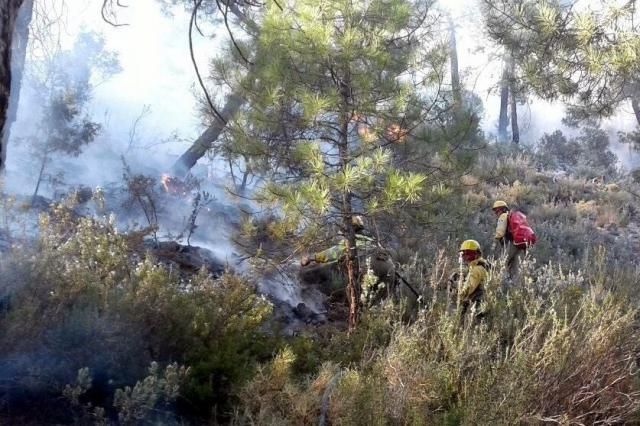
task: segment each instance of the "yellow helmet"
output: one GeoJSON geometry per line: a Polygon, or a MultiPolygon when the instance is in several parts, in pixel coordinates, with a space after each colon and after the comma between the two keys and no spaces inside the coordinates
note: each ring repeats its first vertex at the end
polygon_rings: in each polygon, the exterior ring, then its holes
{"type": "Polygon", "coordinates": [[[494,209],[504,207],[508,208],[508,206],[506,202],[501,200],[498,200],[494,202],[492,209],[494,209]]]}
{"type": "Polygon", "coordinates": [[[474,251],[480,251],[481,247],[479,243],[475,240],[465,240],[461,245],[459,251],[465,251],[469,250],[474,251]]]}
{"type": "Polygon", "coordinates": [[[361,227],[364,228],[364,221],[362,217],[363,216],[357,215],[352,217],[352,225],[357,227],[361,227]]]}

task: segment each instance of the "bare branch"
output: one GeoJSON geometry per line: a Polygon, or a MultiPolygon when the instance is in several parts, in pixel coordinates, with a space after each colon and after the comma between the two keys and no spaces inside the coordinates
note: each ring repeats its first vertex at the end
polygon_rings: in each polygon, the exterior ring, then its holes
{"type": "MultiPolygon", "coordinates": [[[[115,19],[115,14],[113,10],[113,0],[104,0],[101,9],[101,15],[103,20],[110,25],[116,27],[128,26],[130,24],[124,23],[117,23],[115,19]]],[[[120,0],[116,0],[116,7],[126,8],[127,6],[120,3],[120,0]]]]}
{"type": "Polygon", "coordinates": [[[194,0],[194,6],[191,17],[189,25],[189,45],[190,55],[196,74],[197,78],[202,89],[208,104],[211,109],[216,117],[222,124],[226,125],[227,123],[226,119],[223,117],[213,104],[213,103],[204,83],[199,70],[195,56],[194,52],[193,43],[193,30],[194,24],[196,20],[198,10],[203,0],[194,0]]]}

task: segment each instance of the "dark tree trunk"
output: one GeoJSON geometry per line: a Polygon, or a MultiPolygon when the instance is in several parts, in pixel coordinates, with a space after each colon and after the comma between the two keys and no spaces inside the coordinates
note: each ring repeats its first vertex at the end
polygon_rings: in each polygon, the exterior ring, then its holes
{"type": "Polygon", "coordinates": [[[520,138],[518,122],[517,111],[517,103],[515,85],[515,66],[514,59],[512,58],[510,59],[509,76],[510,102],[511,127],[512,133],[512,142],[515,144],[519,144],[520,138]]]}
{"type": "Polygon", "coordinates": [[[637,121],[638,126],[640,126],[640,95],[639,95],[631,99],[633,111],[637,121]]]}
{"type": "Polygon", "coordinates": [[[12,73],[11,84],[11,95],[8,108],[4,134],[3,133],[4,146],[8,146],[10,141],[11,127],[16,120],[20,97],[24,68],[26,60],[27,48],[29,37],[29,29],[33,13],[34,0],[25,0],[16,20],[12,52],[11,73],[12,73]]]}
{"type": "Polygon", "coordinates": [[[40,186],[43,180],[44,174],[48,159],[48,152],[45,152],[42,158],[41,166],[40,168],[36,186],[34,192],[32,196],[32,204],[35,204],[36,198],[38,194],[40,186]]]}
{"type": "MultiPolygon", "coordinates": [[[[358,321],[360,297],[360,267],[358,259],[358,248],[356,244],[356,235],[353,225],[353,215],[352,196],[350,191],[343,191],[341,209],[343,225],[347,242],[346,247],[346,253],[347,291],[347,299],[349,302],[349,331],[353,331],[356,327],[358,321]]],[[[340,167],[343,171],[349,164],[349,122],[351,119],[351,112],[349,111],[348,96],[344,96],[343,108],[340,126],[340,142],[338,145],[338,152],[340,156],[340,167]]]]}
{"type": "Polygon", "coordinates": [[[498,129],[498,137],[499,141],[503,142],[507,140],[508,116],[509,90],[509,74],[507,65],[505,64],[503,68],[502,78],[500,84],[500,111],[498,129]]]}
{"type": "MultiPolygon", "coordinates": [[[[213,144],[224,130],[227,124],[217,118],[212,125],[206,129],[204,133],[200,135],[192,145],[176,162],[172,168],[172,173],[176,176],[185,176],[189,171],[197,162],[201,158],[205,155],[208,150],[212,148],[213,144]]],[[[232,120],[244,103],[244,99],[232,93],[228,98],[221,114],[226,121],[232,120]]]]}
{"type": "Polygon", "coordinates": [[[518,122],[517,113],[517,104],[515,95],[512,89],[511,93],[510,104],[511,121],[512,137],[512,142],[515,144],[519,144],[520,139],[518,122]]]}
{"type": "MultiPolygon", "coordinates": [[[[196,139],[192,145],[176,162],[172,168],[172,173],[177,176],[182,176],[186,175],[199,159],[203,157],[223,132],[226,126],[228,121],[232,120],[241,108],[245,101],[242,96],[236,93],[231,93],[227,100],[225,105],[220,113],[224,119],[224,122],[218,118],[196,139]]],[[[249,18],[238,6],[236,2],[227,2],[230,11],[253,35],[257,39],[259,32],[259,26],[249,18]]],[[[249,69],[249,74],[251,74],[251,65],[249,69]]]]}
{"type": "Polygon", "coordinates": [[[453,93],[454,109],[457,113],[462,107],[462,92],[460,80],[459,71],[457,48],[455,28],[451,18],[449,15],[449,42],[451,75],[452,93],[453,93]]]}
{"type": "MultiPolygon", "coordinates": [[[[358,322],[360,293],[360,270],[357,249],[355,232],[352,220],[353,216],[352,199],[352,192],[343,189],[340,209],[342,216],[346,240],[346,251],[345,262],[347,278],[347,299],[349,303],[349,313],[348,322],[350,331],[354,330],[358,322]]],[[[349,130],[348,126],[352,116],[349,104],[351,90],[350,89],[350,78],[346,77],[343,82],[344,86],[340,88],[348,90],[341,90],[343,98],[341,115],[340,120],[340,128],[338,150],[341,171],[348,167],[350,163],[349,148],[348,144],[349,130]]]]}
{"type": "MultiPolygon", "coordinates": [[[[342,200],[341,211],[343,218],[343,226],[345,230],[346,243],[346,257],[345,262],[347,278],[347,299],[349,303],[349,313],[348,322],[350,331],[354,330],[358,322],[360,291],[360,272],[355,233],[352,221],[353,214],[352,205],[352,197],[350,192],[344,191],[342,195],[342,200]]],[[[341,126],[344,137],[341,135],[342,140],[339,146],[339,153],[343,166],[348,164],[348,147],[347,138],[348,124],[350,117],[345,114],[342,119],[343,122],[341,126]]]]}
{"type": "Polygon", "coordinates": [[[4,136],[6,131],[7,115],[11,93],[11,61],[14,30],[19,10],[24,0],[0,0],[0,142],[0,172],[4,169],[5,165],[6,151],[6,140],[4,136]]]}

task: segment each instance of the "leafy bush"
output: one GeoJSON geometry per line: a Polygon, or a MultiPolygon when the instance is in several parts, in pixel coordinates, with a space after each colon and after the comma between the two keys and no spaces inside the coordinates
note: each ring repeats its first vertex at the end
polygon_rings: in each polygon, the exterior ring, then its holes
{"type": "Polygon", "coordinates": [[[537,148],[537,161],[540,166],[550,170],[563,170],[574,174],[579,177],[592,178],[602,175],[615,176],[617,158],[609,149],[610,143],[606,132],[597,127],[589,126],[583,128],[579,136],[568,139],[561,131],[557,130],[551,134],[545,134],[541,139],[537,148]]]}
{"type": "Polygon", "coordinates": [[[133,385],[147,375],[146,369],[153,361],[163,365],[174,362],[189,366],[191,372],[184,381],[176,406],[179,414],[209,416],[216,407],[222,413],[229,409],[233,387],[249,376],[255,363],[271,353],[273,344],[261,330],[272,306],[256,293],[253,285],[229,273],[214,281],[204,271],[185,281],[147,256],[133,252],[128,244],[128,237],[115,229],[113,220],[101,221],[76,217],[67,209],[58,206],[52,214],[41,216],[39,241],[36,247],[20,247],[0,260],[0,287],[6,295],[5,308],[0,314],[0,394],[16,416],[36,405],[41,414],[65,422],[71,413],[58,399],[67,384],[76,382],[75,372],[82,368],[91,370],[92,386],[82,400],[105,408],[107,416],[115,416],[114,404],[121,412],[136,392],[136,387],[113,396],[116,389],[133,385]]]}
{"type": "MultiPolygon", "coordinates": [[[[630,179],[620,181],[617,190],[570,175],[559,177],[534,167],[535,159],[528,152],[488,152],[459,181],[427,186],[420,203],[367,217],[375,233],[396,252],[397,269],[423,296],[421,308],[389,302],[363,310],[358,327],[349,334],[340,321],[304,330],[293,338],[270,333],[268,320],[271,307],[245,279],[228,273],[216,281],[202,272],[186,277],[166,268],[141,251],[141,233],[120,234],[110,220],[80,218],[62,205],[41,218],[38,245],[16,247],[0,260],[0,399],[12,411],[11,419],[3,410],[1,420],[15,423],[31,416],[32,407],[39,407],[39,422],[119,423],[153,422],[166,423],[307,424],[322,421],[332,424],[407,424],[638,423],[640,384],[637,377],[638,330],[636,306],[640,300],[635,254],[640,235],[637,200],[638,185],[630,179]],[[495,267],[486,289],[483,320],[460,319],[455,299],[448,293],[447,277],[460,266],[455,255],[461,239],[476,238],[495,267]],[[540,239],[526,257],[516,282],[503,280],[505,259],[490,249],[496,220],[489,206],[498,197],[526,213],[540,239]]],[[[247,223],[246,234],[257,242],[273,240],[269,220],[247,223]]],[[[285,255],[290,249],[284,242],[258,254],[263,257],[285,255]]]]}

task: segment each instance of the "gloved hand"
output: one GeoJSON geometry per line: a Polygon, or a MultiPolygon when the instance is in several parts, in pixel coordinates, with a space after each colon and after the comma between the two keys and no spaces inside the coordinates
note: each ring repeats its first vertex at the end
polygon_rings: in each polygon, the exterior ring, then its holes
{"type": "Polygon", "coordinates": [[[459,277],[459,272],[456,271],[452,273],[449,278],[449,282],[454,283],[456,283],[458,281],[459,277]]]}
{"type": "Polygon", "coordinates": [[[301,258],[300,263],[301,266],[306,266],[310,264],[311,260],[309,256],[306,255],[301,258]]]}

